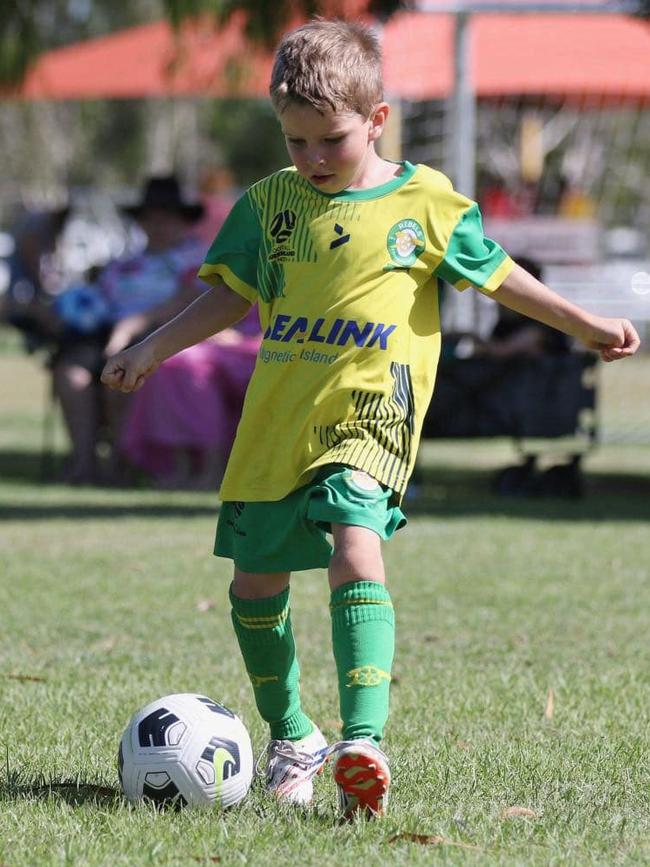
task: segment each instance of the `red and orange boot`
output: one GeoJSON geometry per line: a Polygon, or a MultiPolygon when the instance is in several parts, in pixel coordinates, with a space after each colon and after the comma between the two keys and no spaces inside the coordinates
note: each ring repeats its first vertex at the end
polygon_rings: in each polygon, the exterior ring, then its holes
{"type": "Polygon", "coordinates": [[[369,817],[379,817],[385,815],[391,778],[387,756],[370,740],[366,738],[339,742],[330,749],[331,757],[334,761],[334,777],[337,787],[339,807],[345,819],[350,819],[359,812],[369,817]]]}

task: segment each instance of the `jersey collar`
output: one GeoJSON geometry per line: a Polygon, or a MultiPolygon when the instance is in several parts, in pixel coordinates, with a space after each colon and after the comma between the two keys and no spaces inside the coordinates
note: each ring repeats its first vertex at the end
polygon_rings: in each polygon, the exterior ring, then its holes
{"type": "Polygon", "coordinates": [[[401,165],[403,169],[400,175],[391,179],[383,184],[375,187],[364,189],[343,190],[336,193],[329,194],[322,192],[305,180],[305,182],[312,190],[325,198],[335,201],[360,201],[378,199],[390,193],[399,188],[409,181],[416,171],[416,167],[408,161],[405,160],[396,162],[397,165],[401,165]]]}

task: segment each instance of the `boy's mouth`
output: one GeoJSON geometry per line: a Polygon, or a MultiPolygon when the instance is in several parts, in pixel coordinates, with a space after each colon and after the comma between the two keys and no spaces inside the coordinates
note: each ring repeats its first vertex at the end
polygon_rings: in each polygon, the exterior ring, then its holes
{"type": "Polygon", "coordinates": [[[334,178],[334,173],[321,173],[311,175],[310,179],[313,184],[317,185],[326,183],[334,178]]]}

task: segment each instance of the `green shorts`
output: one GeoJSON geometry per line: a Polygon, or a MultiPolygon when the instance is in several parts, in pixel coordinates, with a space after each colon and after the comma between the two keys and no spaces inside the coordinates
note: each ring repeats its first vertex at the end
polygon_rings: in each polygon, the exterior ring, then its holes
{"type": "Polygon", "coordinates": [[[258,502],[223,502],[219,517],[214,551],[215,555],[232,559],[238,568],[247,572],[275,572],[327,568],[334,549],[326,537],[333,523],[367,527],[386,541],[407,522],[400,508],[393,503],[393,492],[362,471],[339,465],[330,465],[321,469],[311,482],[278,501],[258,502]]]}

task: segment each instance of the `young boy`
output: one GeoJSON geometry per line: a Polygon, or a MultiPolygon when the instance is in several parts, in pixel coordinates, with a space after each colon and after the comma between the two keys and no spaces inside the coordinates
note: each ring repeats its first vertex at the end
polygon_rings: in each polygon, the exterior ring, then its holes
{"type": "Polygon", "coordinates": [[[426,167],[385,161],[374,150],[390,109],[383,100],[380,51],[374,35],[361,25],[317,20],[287,35],[277,51],[270,91],[293,165],[253,185],[237,203],[213,244],[199,273],[214,287],[150,337],[107,361],[102,381],[125,392],[136,390],[164,359],[234,323],[256,302],[265,333],[222,488],[215,553],[234,560],[234,577],[230,591],[233,624],[260,713],[270,726],[266,785],[278,798],[303,805],[312,799],[312,780],[330,753],[343,815],[384,813],[391,778],[387,759],[379,747],[387,717],[394,640],[394,618],[381,555],[381,542],[406,523],[399,504],[414,465],[420,430],[433,387],[440,342],[437,296],[438,277],[461,289],[473,285],[507,306],[576,337],[610,361],[635,353],[639,340],[629,321],[596,317],[562,299],[516,265],[497,244],[483,236],[478,206],[455,192],[446,177],[426,167]],[[298,667],[289,610],[289,573],[317,567],[328,567],[333,649],[338,675],[343,740],[328,750],[325,738],[301,708],[298,667]]]}

